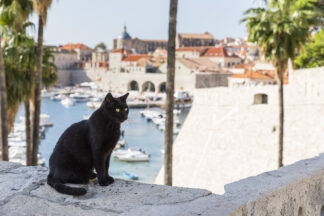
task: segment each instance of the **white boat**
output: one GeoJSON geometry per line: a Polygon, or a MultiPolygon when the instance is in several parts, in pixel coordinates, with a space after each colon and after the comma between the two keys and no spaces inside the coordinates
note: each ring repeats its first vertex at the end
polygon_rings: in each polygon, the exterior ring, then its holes
{"type": "Polygon", "coordinates": [[[24,140],[18,140],[16,141],[8,140],[8,143],[9,147],[25,147],[26,145],[26,141],[24,140]]]}
{"type": "Polygon", "coordinates": [[[61,104],[67,107],[72,106],[75,104],[75,100],[69,97],[63,97],[65,98],[61,100],[61,104]]]}
{"type": "MultiPolygon", "coordinates": [[[[53,122],[52,124],[49,119],[50,119],[50,115],[46,114],[40,114],[40,127],[48,127],[53,126],[53,122]]],[[[19,118],[21,122],[21,124],[15,124],[14,127],[15,132],[17,127],[19,129],[22,131],[25,131],[25,118],[24,116],[20,116],[19,118]]]]}
{"type": "Polygon", "coordinates": [[[44,126],[47,127],[53,126],[54,125],[50,122],[49,118],[50,120],[50,115],[46,114],[41,114],[40,117],[40,127],[44,126]]]}
{"type": "Polygon", "coordinates": [[[154,118],[158,117],[163,113],[161,113],[157,111],[147,109],[140,112],[140,114],[144,117],[149,121],[150,121],[154,118]]]}
{"type": "Polygon", "coordinates": [[[90,97],[91,96],[85,93],[81,93],[77,92],[76,93],[70,94],[70,98],[72,98],[77,102],[85,102],[89,100],[90,97]]]}
{"type": "Polygon", "coordinates": [[[174,115],[180,115],[181,113],[181,109],[174,109],[173,112],[174,115]]]}
{"type": "Polygon", "coordinates": [[[90,101],[86,103],[87,107],[93,109],[97,109],[101,106],[101,102],[90,101]]]}
{"type": "MultiPolygon", "coordinates": [[[[12,162],[20,163],[24,165],[26,165],[26,150],[25,146],[23,147],[10,147],[9,150],[9,161],[12,162]]],[[[45,159],[40,156],[40,154],[38,154],[38,165],[44,165],[45,163],[45,159]]]]}
{"type": "Polygon", "coordinates": [[[134,150],[129,149],[125,150],[117,150],[114,152],[114,156],[120,160],[122,161],[133,162],[144,162],[149,161],[149,155],[139,150],[134,150]]]}
{"type": "Polygon", "coordinates": [[[59,101],[63,99],[64,97],[64,95],[62,94],[57,94],[52,96],[51,95],[50,99],[55,101],[59,101]]]}
{"type": "Polygon", "coordinates": [[[115,148],[115,149],[119,149],[125,147],[126,143],[126,141],[124,140],[119,140],[116,145],[115,148]]]}
{"type": "Polygon", "coordinates": [[[53,92],[47,91],[46,89],[42,89],[41,92],[41,96],[44,98],[49,98],[53,96],[53,92]]]}

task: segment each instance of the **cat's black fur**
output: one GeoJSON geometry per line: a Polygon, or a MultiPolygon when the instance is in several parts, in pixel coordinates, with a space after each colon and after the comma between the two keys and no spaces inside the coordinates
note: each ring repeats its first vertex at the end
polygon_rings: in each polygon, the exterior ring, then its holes
{"type": "Polygon", "coordinates": [[[60,137],[50,158],[49,163],[50,172],[47,179],[47,183],[61,193],[72,195],[84,195],[87,191],[83,188],[69,187],[63,183],[70,183],[85,184],[97,176],[100,186],[107,186],[115,181],[108,173],[110,157],[112,152],[120,137],[120,124],[127,119],[129,110],[126,101],[128,93],[121,97],[115,99],[109,92],[103,101],[100,108],[95,111],[88,120],[81,121],[70,126],[60,137]],[[97,174],[93,173],[94,168],[97,174]]]}

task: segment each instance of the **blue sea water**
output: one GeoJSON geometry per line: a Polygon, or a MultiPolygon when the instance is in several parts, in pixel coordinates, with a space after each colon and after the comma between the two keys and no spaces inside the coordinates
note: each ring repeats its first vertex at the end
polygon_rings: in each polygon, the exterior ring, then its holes
{"type": "MultiPolygon", "coordinates": [[[[112,157],[111,159],[109,173],[116,178],[124,178],[124,173],[126,172],[138,175],[141,182],[153,183],[163,163],[163,155],[161,151],[164,147],[164,134],[151,122],[147,122],[145,118],[141,117],[140,112],[143,109],[130,109],[128,120],[122,124],[122,129],[126,133],[124,138],[127,144],[126,148],[138,149],[140,148],[150,155],[150,162],[139,162],[135,163],[118,161],[119,160],[112,157]]],[[[89,115],[95,110],[87,108],[86,103],[77,103],[73,106],[66,108],[60,102],[51,100],[46,98],[42,99],[41,113],[45,113],[50,115],[50,120],[53,125],[52,127],[47,128],[45,135],[45,139],[42,139],[40,143],[39,150],[40,154],[46,161],[45,166],[48,166],[48,161],[57,141],[66,128],[76,122],[83,120],[83,115],[89,115]]],[[[180,118],[181,122],[183,122],[189,110],[184,110],[180,118]]],[[[23,107],[20,107],[17,118],[24,115],[23,111],[23,107]]]]}

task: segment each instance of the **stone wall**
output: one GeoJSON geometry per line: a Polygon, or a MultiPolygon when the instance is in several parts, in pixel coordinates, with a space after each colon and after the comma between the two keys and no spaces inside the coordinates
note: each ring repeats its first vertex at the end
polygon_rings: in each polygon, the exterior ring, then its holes
{"type": "MultiPolygon", "coordinates": [[[[224,193],[224,185],[231,182],[277,168],[278,154],[278,86],[265,86],[261,86],[203,89],[196,90],[194,97],[194,104],[175,142],[173,152],[173,185],[180,186],[207,189],[217,193],[224,193]],[[268,98],[268,104],[254,104],[254,96],[258,94],[266,94],[268,98]]],[[[297,161],[315,156],[324,151],[324,87],[320,84],[324,82],[324,68],[291,71],[291,79],[284,89],[285,95],[284,158],[284,165],[292,164],[297,161]]],[[[157,178],[155,183],[162,183],[163,177],[163,169],[157,178]]]]}
{"type": "Polygon", "coordinates": [[[67,86],[72,84],[71,76],[72,70],[64,69],[58,69],[58,75],[56,83],[56,85],[61,86],[67,86]]]}
{"type": "Polygon", "coordinates": [[[228,76],[229,78],[230,74],[219,74],[211,73],[203,72],[205,73],[200,73],[196,74],[196,77],[195,88],[206,88],[221,87],[228,86],[228,76]]]}
{"type": "MultiPolygon", "coordinates": [[[[0,216],[28,216],[61,215],[70,216],[81,215],[85,216],[96,215],[119,215],[140,216],[144,215],[161,216],[177,216],[182,215],[191,216],[195,215],[214,216],[290,216],[321,216],[324,212],[324,192],[323,188],[324,176],[324,154],[319,157],[308,159],[280,169],[244,179],[225,186],[225,191],[223,195],[214,194],[207,190],[146,184],[116,179],[112,185],[105,187],[99,186],[96,181],[92,181],[87,185],[81,185],[89,190],[85,196],[72,196],[60,194],[46,184],[47,169],[42,167],[24,167],[18,164],[0,161],[0,216]]],[[[218,181],[213,178],[209,181],[218,181]]],[[[78,184],[73,187],[81,187],[78,184]]]]}
{"type": "Polygon", "coordinates": [[[85,69],[79,68],[81,69],[58,69],[58,78],[56,82],[56,85],[61,86],[66,86],[78,84],[84,82],[86,82],[91,81],[91,80],[85,69]]]}

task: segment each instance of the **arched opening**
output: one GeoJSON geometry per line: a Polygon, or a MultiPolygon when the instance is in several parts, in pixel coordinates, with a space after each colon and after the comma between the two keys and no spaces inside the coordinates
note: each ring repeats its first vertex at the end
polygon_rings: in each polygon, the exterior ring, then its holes
{"type": "Polygon", "coordinates": [[[144,83],[143,83],[142,87],[142,91],[145,92],[155,92],[155,87],[153,83],[149,81],[148,81],[144,83]]]}
{"type": "Polygon", "coordinates": [[[139,87],[138,82],[133,80],[133,81],[130,82],[128,86],[128,90],[131,91],[138,91],[139,89],[139,87]]]}
{"type": "Polygon", "coordinates": [[[268,95],[264,94],[255,94],[254,97],[254,104],[268,104],[268,95]]]}
{"type": "Polygon", "coordinates": [[[162,82],[159,86],[159,92],[162,93],[166,92],[166,82],[162,82]]]}

